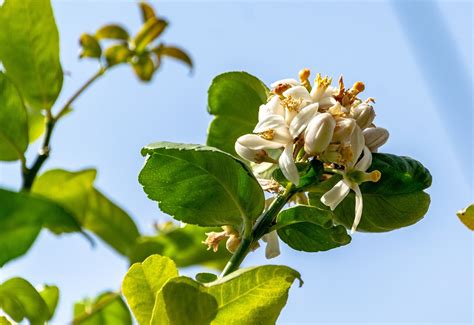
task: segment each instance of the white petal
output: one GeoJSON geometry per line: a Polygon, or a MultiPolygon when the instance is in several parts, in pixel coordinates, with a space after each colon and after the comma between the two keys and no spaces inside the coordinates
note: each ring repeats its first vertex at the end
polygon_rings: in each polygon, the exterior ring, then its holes
{"type": "Polygon", "coordinates": [[[242,136],[237,139],[237,143],[241,145],[250,149],[256,150],[267,149],[276,149],[281,148],[284,146],[280,143],[264,139],[261,137],[257,135],[251,134],[247,134],[242,136]]]}
{"type": "Polygon", "coordinates": [[[277,234],[276,231],[273,231],[265,235],[261,238],[268,244],[266,244],[265,255],[267,259],[270,259],[279,256],[280,254],[279,239],[277,234]]]}
{"type": "Polygon", "coordinates": [[[324,97],[322,98],[318,101],[321,109],[322,109],[335,105],[337,103],[338,103],[335,98],[331,96],[332,97],[324,97]]]}
{"type": "Polygon", "coordinates": [[[287,126],[285,121],[283,117],[279,115],[267,115],[264,119],[260,120],[253,131],[254,133],[258,133],[266,131],[271,129],[275,129],[287,126]]]}
{"type": "Polygon", "coordinates": [[[347,165],[351,166],[354,166],[357,161],[359,158],[365,146],[365,140],[362,131],[358,125],[356,125],[353,132],[351,137],[351,141],[352,159],[350,164],[347,165]]]}
{"type": "Polygon", "coordinates": [[[277,96],[273,96],[265,105],[261,105],[259,109],[259,120],[263,120],[267,115],[279,115],[284,116],[285,112],[284,108],[281,104],[281,99],[277,96]]]}
{"type": "Polygon", "coordinates": [[[362,216],[363,206],[363,201],[362,194],[358,185],[354,184],[351,189],[355,192],[355,215],[353,225],[351,231],[352,234],[356,231],[357,227],[360,222],[362,216]]]}
{"type": "Polygon", "coordinates": [[[288,79],[283,79],[276,81],[271,84],[271,88],[274,88],[281,84],[289,84],[293,86],[297,86],[301,84],[296,80],[291,78],[286,78],[288,79]]]}
{"type": "Polygon", "coordinates": [[[291,143],[286,145],[284,150],[279,159],[279,165],[282,171],[282,172],[287,179],[294,184],[297,185],[299,184],[299,176],[297,168],[295,163],[293,159],[293,144],[291,143]]]}
{"type": "Polygon", "coordinates": [[[337,183],[336,183],[334,187],[324,194],[321,198],[321,202],[327,206],[329,206],[332,211],[341,203],[348,194],[350,190],[350,188],[348,184],[343,180],[342,180],[337,183]]]}
{"type": "Polygon", "coordinates": [[[290,88],[282,94],[286,97],[292,96],[290,97],[297,99],[302,99],[303,101],[302,106],[304,106],[312,102],[312,99],[308,91],[305,87],[301,86],[297,86],[290,88]]]}
{"type": "Polygon", "coordinates": [[[368,147],[366,145],[364,148],[363,154],[364,153],[362,158],[360,160],[355,166],[356,169],[364,172],[369,168],[372,163],[372,154],[368,147]]]}
{"type": "Polygon", "coordinates": [[[289,129],[290,134],[294,138],[298,137],[306,128],[309,123],[318,111],[319,105],[318,103],[314,103],[305,107],[298,112],[291,122],[289,129]]]}

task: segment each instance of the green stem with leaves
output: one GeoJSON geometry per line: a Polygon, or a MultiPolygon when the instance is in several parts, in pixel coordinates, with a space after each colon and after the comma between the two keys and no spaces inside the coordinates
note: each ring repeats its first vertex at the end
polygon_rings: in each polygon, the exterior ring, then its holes
{"type": "Polygon", "coordinates": [[[22,190],[26,191],[30,191],[36,177],[42,166],[49,157],[50,151],[50,144],[53,132],[57,122],[66,114],[75,100],[95,81],[106,72],[107,68],[101,67],[98,71],[81,86],[70,98],[59,111],[57,115],[54,117],[50,109],[46,111],[45,124],[45,134],[42,145],[31,167],[29,169],[26,165],[26,161],[22,162],[22,175],[23,179],[22,190]]]}
{"type": "Polygon", "coordinates": [[[251,249],[262,236],[268,232],[268,230],[272,225],[278,214],[287,203],[296,191],[294,185],[289,183],[284,192],[280,193],[265,212],[258,218],[250,234],[244,235],[240,244],[237,249],[228,262],[221,274],[221,277],[225,276],[237,270],[251,249]]]}

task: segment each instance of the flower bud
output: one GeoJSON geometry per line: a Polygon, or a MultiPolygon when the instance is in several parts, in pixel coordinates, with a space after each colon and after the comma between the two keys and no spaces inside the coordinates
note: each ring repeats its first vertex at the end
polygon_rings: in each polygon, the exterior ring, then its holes
{"type": "Polygon", "coordinates": [[[375,112],[372,106],[365,103],[361,103],[354,108],[352,112],[352,115],[361,129],[363,130],[371,125],[375,117],[375,112]]]}
{"type": "Polygon", "coordinates": [[[336,123],[332,140],[332,142],[342,142],[347,139],[350,138],[354,130],[356,125],[356,121],[354,119],[350,118],[342,118],[344,119],[339,119],[336,123]]]}
{"type": "Polygon", "coordinates": [[[305,132],[305,141],[304,148],[307,154],[313,155],[322,152],[327,148],[330,143],[333,136],[335,125],[336,127],[336,122],[330,113],[322,113],[317,115],[312,119],[307,128],[305,132]]]}
{"type": "Polygon", "coordinates": [[[373,128],[368,128],[363,131],[363,133],[365,140],[365,144],[369,149],[372,152],[377,152],[377,149],[388,141],[389,133],[385,128],[375,127],[373,128]]]}

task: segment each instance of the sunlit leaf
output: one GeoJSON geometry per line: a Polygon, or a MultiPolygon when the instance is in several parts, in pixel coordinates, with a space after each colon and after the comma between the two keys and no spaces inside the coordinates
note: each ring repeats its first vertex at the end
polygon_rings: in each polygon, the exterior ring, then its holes
{"type": "Polygon", "coordinates": [[[150,57],[149,55],[139,55],[141,56],[134,57],[132,62],[132,66],[134,71],[136,75],[141,81],[146,81],[144,82],[150,81],[153,76],[153,74],[155,70],[155,66],[153,61],[150,57]]]}
{"type": "Polygon", "coordinates": [[[80,44],[82,48],[80,54],[80,58],[100,58],[102,51],[101,47],[97,39],[93,36],[89,34],[85,33],[83,33],[80,37],[80,44]]]}
{"type": "Polygon", "coordinates": [[[472,204],[462,210],[457,212],[457,215],[463,224],[467,227],[472,230],[474,230],[474,204],[472,204]]]}
{"type": "Polygon", "coordinates": [[[122,26],[114,24],[110,24],[102,27],[98,30],[97,30],[95,35],[96,39],[100,40],[103,39],[109,39],[122,40],[126,41],[130,38],[128,33],[122,26]]]}
{"type": "Polygon", "coordinates": [[[149,4],[144,1],[141,1],[139,4],[141,13],[142,15],[142,21],[145,22],[149,20],[149,19],[156,18],[156,15],[154,10],[149,4]]]}
{"type": "Polygon", "coordinates": [[[188,53],[178,47],[161,45],[156,48],[152,51],[160,58],[163,56],[167,56],[178,60],[186,64],[191,70],[193,67],[193,63],[191,58],[188,53]]]}
{"type": "Polygon", "coordinates": [[[137,34],[134,39],[135,50],[140,53],[164,31],[168,24],[165,20],[152,17],[145,22],[142,27],[137,34]]]}
{"type": "Polygon", "coordinates": [[[218,148],[231,154],[236,155],[234,148],[235,142],[239,136],[252,132],[257,122],[259,106],[267,102],[268,89],[259,79],[245,72],[229,72],[220,75],[214,78],[208,92],[208,110],[210,114],[215,116],[209,127],[207,141],[207,145],[218,148]]]}
{"type": "Polygon", "coordinates": [[[35,141],[44,133],[45,129],[45,118],[41,111],[39,111],[30,107],[26,108],[28,119],[28,128],[29,142],[31,143],[35,141]]]}
{"type": "Polygon", "coordinates": [[[104,195],[92,186],[96,175],[95,170],[87,170],[76,172],[71,172],[57,169],[48,171],[38,177],[33,186],[32,192],[50,199],[63,206],[74,215],[83,228],[90,230],[123,255],[127,255],[134,244],[139,235],[137,227],[133,221],[127,213],[104,196],[104,195]]]}
{"type": "Polygon", "coordinates": [[[88,299],[78,302],[74,305],[74,319],[72,323],[74,325],[121,325],[129,325],[133,324],[130,313],[126,305],[121,296],[116,293],[110,292],[104,292],[94,299],[88,299]]]}
{"type": "Polygon", "coordinates": [[[218,276],[217,275],[212,273],[203,272],[201,273],[196,274],[195,278],[196,280],[197,281],[201,283],[209,283],[217,280],[218,278],[218,276]]]}
{"type": "Polygon", "coordinates": [[[0,72],[0,160],[5,161],[12,161],[20,159],[24,154],[29,143],[28,134],[28,128],[27,113],[20,94],[12,82],[6,77],[4,73],[0,72]]]}
{"type": "Polygon", "coordinates": [[[156,296],[166,282],[170,279],[178,276],[178,271],[176,265],[170,258],[154,255],[147,258],[144,262],[133,264],[125,276],[122,285],[122,291],[133,313],[139,324],[149,324],[151,319],[156,296]]]}
{"type": "Polygon", "coordinates": [[[199,264],[218,269],[222,269],[225,265],[231,255],[225,247],[225,241],[222,242],[218,251],[214,252],[208,249],[202,242],[206,237],[205,232],[220,231],[216,228],[204,228],[188,224],[183,228],[176,228],[172,230],[162,232],[155,236],[145,236],[138,238],[135,246],[132,250],[129,256],[131,263],[141,262],[151,255],[158,254],[169,257],[176,263],[178,267],[184,267],[199,264]]]}
{"type": "Polygon", "coordinates": [[[75,219],[67,210],[53,202],[27,193],[18,193],[0,189],[0,267],[9,261],[26,253],[35,240],[41,229],[44,227],[48,228],[55,233],[71,232],[80,231],[81,229],[78,223],[75,219]]]}
{"type": "Polygon", "coordinates": [[[116,44],[111,46],[105,50],[104,55],[108,65],[111,66],[118,64],[127,62],[132,56],[133,54],[129,49],[127,44],[116,44]]]}
{"type": "Polygon", "coordinates": [[[59,35],[54,18],[52,8],[49,0],[26,0],[22,1],[12,0],[6,0],[0,8],[0,57],[7,74],[19,89],[27,105],[39,110],[44,109],[50,109],[56,100],[61,90],[63,79],[63,72],[60,64],[59,51],[59,35]]]}
{"type": "Polygon", "coordinates": [[[59,299],[59,290],[57,286],[55,286],[45,285],[39,292],[39,293],[46,304],[48,308],[49,314],[48,320],[50,320],[54,315],[59,299]]]}
{"type": "Polygon", "coordinates": [[[158,202],[161,210],[177,219],[186,223],[207,226],[235,225],[239,227],[247,220],[255,220],[262,212],[264,205],[264,196],[260,186],[249,168],[241,161],[228,154],[214,148],[197,145],[187,145],[164,142],[159,142],[148,146],[142,149],[142,154],[148,156],[145,165],[140,173],[139,180],[149,198],[158,202]]]}
{"type": "MultiPolygon", "coordinates": [[[[373,162],[368,171],[377,170],[381,172],[381,179],[376,183],[367,182],[360,185],[363,197],[363,208],[362,219],[357,230],[364,232],[382,232],[394,230],[411,225],[421,220],[428,210],[430,202],[430,196],[422,191],[431,185],[431,176],[428,170],[419,162],[408,157],[401,157],[389,154],[373,153],[373,162]]],[[[353,191],[338,205],[334,211],[335,221],[350,229],[354,219],[354,213],[355,200],[353,191]]],[[[334,176],[311,190],[310,199],[311,204],[324,209],[329,209],[320,202],[321,196],[339,181],[340,176],[334,176]]]]}
{"type": "Polygon", "coordinates": [[[351,238],[343,226],[337,226],[333,225],[333,216],[331,212],[314,207],[303,205],[298,205],[282,211],[277,218],[277,231],[280,238],[292,248],[300,251],[313,252],[325,251],[345,245],[351,242],[351,238]]]}
{"type": "Polygon", "coordinates": [[[20,322],[25,318],[29,320],[31,324],[44,324],[45,321],[48,320],[50,315],[48,307],[41,296],[31,284],[27,281],[18,277],[7,280],[7,281],[0,285],[0,310],[2,310],[16,322],[20,322]]]}

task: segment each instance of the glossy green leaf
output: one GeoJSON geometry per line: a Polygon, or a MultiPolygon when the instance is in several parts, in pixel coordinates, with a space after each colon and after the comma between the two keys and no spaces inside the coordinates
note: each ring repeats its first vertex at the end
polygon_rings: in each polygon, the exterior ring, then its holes
{"type": "Polygon", "coordinates": [[[184,267],[198,264],[218,269],[222,269],[224,267],[231,255],[225,247],[225,241],[222,242],[218,251],[207,250],[207,246],[202,243],[206,237],[205,233],[213,231],[221,231],[217,228],[204,228],[188,224],[183,228],[175,228],[169,231],[164,231],[155,236],[147,236],[139,237],[135,246],[132,250],[129,256],[131,263],[141,262],[151,255],[158,254],[169,257],[176,263],[178,267],[184,267]]]}
{"type": "Polygon", "coordinates": [[[118,64],[127,62],[132,56],[133,54],[129,49],[127,44],[117,44],[111,46],[105,50],[104,55],[108,65],[111,66],[118,64]]]}
{"type": "Polygon", "coordinates": [[[142,81],[147,82],[151,80],[153,76],[155,70],[155,66],[153,61],[148,54],[144,54],[133,58],[132,62],[132,66],[135,73],[138,78],[142,81]]]}
{"type": "Polygon", "coordinates": [[[150,199],[157,201],[162,211],[186,223],[203,226],[242,225],[245,220],[254,220],[262,213],[264,206],[264,196],[260,186],[249,168],[241,161],[228,154],[214,148],[198,145],[186,145],[164,142],[159,142],[148,146],[142,149],[142,154],[148,156],[146,163],[139,176],[139,181],[150,199]]]}
{"type": "Polygon", "coordinates": [[[48,171],[37,178],[32,188],[32,192],[50,199],[63,206],[74,215],[83,228],[90,230],[123,255],[127,255],[134,244],[139,235],[137,227],[133,221],[127,213],[104,196],[104,195],[92,186],[96,175],[96,170],[85,170],[76,172],[72,172],[56,169],[48,171]]]}
{"type": "Polygon", "coordinates": [[[176,277],[168,280],[157,296],[153,313],[152,324],[189,324],[190,319],[195,318],[198,324],[211,324],[215,325],[236,324],[275,324],[278,317],[288,298],[288,291],[295,279],[300,278],[299,273],[285,266],[266,265],[254,268],[242,269],[214,282],[202,284],[185,277],[176,277]],[[187,299],[186,294],[193,298],[192,303],[187,299]]]}
{"type": "Polygon", "coordinates": [[[142,17],[142,21],[145,22],[149,20],[149,19],[156,18],[156,15],[154,9],[147,3],[143,1],[142,0],[139,4],[140,9],[142,17]]]}
{"type": "Polygon", "coordinates": [[[110,24],[104,26],[97,30],[95,36],[97,40],[107,39],[122,40],[126,41],[130,38],[128,33],[122,26],[114,24],[110,24]]]}
{"type": "Polygon", "coordinates": [[[235,142],[239,136],[252,132],[258,120],[258,113],[259,107],[267,102],[268,90],[266,86],[257,78],[245,72],[229,72],[217,76],[213,80],[208,92],[208,110],[210,114],[215,116],[214,120],[210,124],[208,132],[207,145],[218,148],[226,152],[236,155],[234,148],[235,142]]]}
{"type": "Polygon", "coordinates": [[[280,238],[292,248],[300,251],[313,252],[325,251],[349,244],[351,239],[346,230],[343,226],[337,226],[333,225],[333,216],[331,212],[314,207],[303,205],[298,205],[282,211],[278,216],[276,229],[280,238]]]}
{"type": "Polygon", "coordinates": [[[48,320],[50,320],[54,316],[59,299],[59,288],[56,286],[44,285],[42,289],[38,292],[46,304],[48,308],[49,313],[49,317],[48,320]]]}
{"type": "Polygon", "coordinates": [[[80,58],[100,58],[102,51],[101,47],[97,39],[92,35],[85,33],[83,33],[80,37],[80,43],[81,47],[80,58]]]}
{"type": "Polygon", "coordinates": [[[28,135],[28,128],[27,113],[20,94],[12,82],[7,78],[3,72],[0,72],[0,160],[5,161],[12,161],[17,160],[23,157],[29,142],[28,135]]]}
{"type": "Polygon", "coordinates": [[[134,263],[126,274],[122,283],[122,292],[126,299],[133,313],[139,324],[149,324],[151,319],[155,302],[155,298],[157,294],[168,280],[178,276],[178,271],[176,265],[170,258],[154,255],[147,258],[143,263],[134,263]]]}
{"type": "MultiPolygon", "coordinates": [[[[428,170],[419,162],[407,157],[401,157],[389,154],[373,153],[373,162],[368,171],[378,169],[381,173],[381,179],[376,183],[368,182],[361,184],[360,188],[363,195],[363,208],[362,219],[357,230],[364,232],[382,232],[394,230],[411,225],[421,220],[428,210],[430,202],[430,196],[422,191],[431,185],[431,176],[428,170]]],[[[355,199],[352,191],[334,211],[335,221],[349,228],[353,225],[355,199]]],[[[323,182],[317,187],[313,188],[310,197],[311,204],[324,209],[329,209],[321,203],[320,198],[325,192],[333,187],[341,177],[334,176],[327,181],[323,182]]]]}
{"type": "Polygon", "coordinates": [[[160,60],[162,56],[164,56],[171,57],[184,63],[191,69],[193,69],[193,63],[191,58],[187,52],[179,48],[173,46],[169,46],[161,45],[154,49],[153,48],[153,52],[157,55],[160,60]]]}
{"type": "Polygon", "coordinates": [[[45,227],[57,234],[65,232],[72,232],[81,230],[80,226],[71,214],[62,207],[51,201],[26,193],[18,193],[0,189],[0,267],[9,261],[26,253],[33,243],[42,228],[45,227]]]}
{"type": "Polygon", "coordinates": [[[457,215],[463,224],[471,230],[474,230],[474,204],[472,204],[462,210],[457,212],[457,215]]]}
{"type": "Polygon", "coordinates": [[[21,278],[16,277],[8,280],[0,285],[0,310],[2,310],[16,322],[20,322],[25,318],[29,320],[32,325],[39,324],[37,325],[44,324],[45,321],[49,319],[49,311],[48,307],[41,296],[29,282],[21,278]]]}
{"type": "Polygon", "coordinates": [[[60,64],[59,49],[59,35],[54,18],[52,8],[49,0],[26,0],[22,1],[6,0],[0,10],[0,59],[7,72],[7,76],[12,79],[20,91],[26,104],[38,110],[51,108],[60,93],[63,81],[63,72],[60,64]]]}
{"type": "Polygon", "coordinates": [[[45,131],[45,118],[41,111],[36,110],[30,107],[27,107],[26,110],[28,118],[28,128],[29,142],[31,143],[37,140],[45,131]]]}
{"type": "Polygon", "coordinates": [[[149,44],[155,40],[164,30],[168,24],[165,20],[152,17],[147,20],[137,34],[134,39],[135,49],[138,54],[144,51],[148,44],[149,44]]]}
{"type": "Polygon", "coordinates": [[[78,302],[74,305],[74,319],[72,322],[73,325],[79,325],[77,324],[86,325],[129,325],[133,324],[131,315],[126,305],[121,296],[116,293],[110,292],[104,292],[94,299],[88,299],[78,302]]]}
{"type": "Polygon", "coordinates": [[[210,294],[206,292],[202,286],[197,282],[187,277],[177,277],[168,281],[159,292],[156,298],[153,315],[150,324],[153,325],[186,325],[190,324],[197,325],[205,325],[210,324],[212,320],[216,317],[218,307],[216,299],[210,294]]]}

